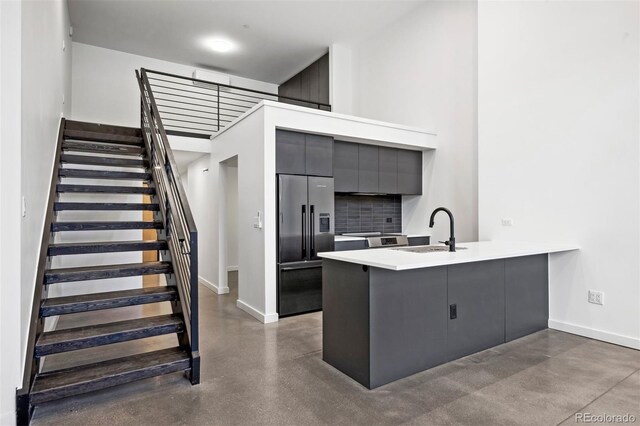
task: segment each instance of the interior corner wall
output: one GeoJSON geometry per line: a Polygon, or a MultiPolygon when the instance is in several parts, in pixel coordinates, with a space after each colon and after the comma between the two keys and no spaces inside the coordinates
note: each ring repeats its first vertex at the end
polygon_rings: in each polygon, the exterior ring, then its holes
{"type": "Polygon", "coordinates": [[[640,3],[624,1],[565,2],[561,1],[496,2],[486,1],[479,5],[479,222],[481,239],[551,241],[577,244],[581,249],[574,254],[550,257],[550,327],[640,349],[640,150],[640,3]],[[603,306],[587,303],[589,289],[605,292],[603,306]],[[514,226],[502,227],[502,218],[512,218],[514,226]]]}
{"type": "MultiPolygon", "coordinates": [[[[352,78],[342,87],[352,86],[353,115],[434,130],[438,137],[438,149],[424,153],[424,189],[422,197],[403,197],[403,233],[424,233],[428,228],[429,213],[438,206],[450,207],[456,218],[456,238],[461,242],[478,240],[477,184],[477,1],[445,2],[428,2],[371,37],[353,45],[351,55],[352,78]]],[[[444,220],[437,223],[433,231],[434,241],[448,238],[449,229],[444,220]]]]}
{"type": "MultiPolygon", "coordinates": [[[[75,42],[73,42],[73,83],[73,103],[72,116],[74,120],[97,122],[108,124],[139,127],[140,119],[140,92],[135,76],[135,70],[142,67],[189,77],[196,68],[194,67],[75,42]]],[[[278,85],[230,75],[230,85],[274,93],[278,91],[278,85]]]]}
{"type": "Polygon", "coordinates": [[[62,0],[22,2],[21,35],[21,133],[21,187],[27,211],[21,222],[21,315],[20,323],[22,341],[21,350],[25,352],[36,272],[44,223],[59,124],[62,116],[68,117],[71,109],[71,54],[72,46],[69,34],[70,23],[66,1],[62,0]]]}

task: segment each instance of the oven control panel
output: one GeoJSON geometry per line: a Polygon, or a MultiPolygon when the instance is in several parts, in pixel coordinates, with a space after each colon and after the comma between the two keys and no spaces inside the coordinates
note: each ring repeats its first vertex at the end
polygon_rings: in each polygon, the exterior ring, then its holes
{"type": "Polygon", "coordinates": [[[399,246],[408,246],[408,240],[407,236],[400,235],[398,236],[381,236],[371,237],[367,238],[368,246],[370,248],[398,247],[399,246]]]}

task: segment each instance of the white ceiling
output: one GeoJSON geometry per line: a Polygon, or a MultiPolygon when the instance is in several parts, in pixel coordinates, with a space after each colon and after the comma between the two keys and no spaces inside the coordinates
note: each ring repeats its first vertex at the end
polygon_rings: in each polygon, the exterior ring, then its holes
{"type": "Polygon", "coordinates": [[[73,28],[73,40],[78,42],[189,65],[213,69],[232,74],[278,84],[282,83],[326,52],[329,44],[355,41],[379,30],[425,2],[412,0],[369,1],[365,0],[321,1],[314,0],[280,1],[266,0],[262,1],[128,0],[69,0],[70,17],[73,28]],[[212,36],[230,39],[239,46],[235,52],[223,54],[211,52],[200,45],[201,39],[212,36]]]}

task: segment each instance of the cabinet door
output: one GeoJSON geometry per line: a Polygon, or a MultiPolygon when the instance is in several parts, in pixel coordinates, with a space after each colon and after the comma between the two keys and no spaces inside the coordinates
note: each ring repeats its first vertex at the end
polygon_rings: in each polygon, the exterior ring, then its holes
{"type": "Polygon", "coordinates": [[[505,259],[505,264],[506,324],[506,342],[548,327],[549,306],[548,293],[548,254],[505,259]]]}
{"type": "Polygon", "coordinates": [[[448,267],[448,306],[449,312],[447,344],[447,350],[449,361],[504,343],[505,339],[505,298],[504,275],[504,260],[497,260],[454,265],[448,267]],[[455,305],[456,318],[451,318],[452,305],[455,305]]]}
{"type": "Polygon", "coordinates": [[[332,137],[309,134],[305,134],[306,146],[306,174],[309,176],[322,176],[329,177],[333,176],[333,139],[332,137]]]}
{"type": "Polygon", "coordinates": [[[334,144],[334,188],[336,192],[358,192],[358,144],[336,141],[334,144]]]}
{"type": "Polygon", "coordinates": [[[306,312],[316,311],[322,309],[322,265],[306,263],[281,265],[278,284],[278,294],[277,309],[280,316],[284,316],[298,314],[306,312]]]}
{"type": "Polygon", "coordinates": [[[379,192],[383,193],[394,194],[398,193],[398,187],[397,183],[398,173],[398,149],[385,147],[379,147],[379,192]]]}
{"type": "Polygon", "coordinates": [[[301,133],[281,130],[276,130],[276,173],[283,174],[292,174],[305,175],[305,135],[301,133]]]}
{"type": "Polygon", "coordinates": [[[379,181],[378,177],[379,157],[378,147],[369,145],[360,144],[358,147],[358,192],[370,192],[375,193],[379,192],[379,181]]]}
{"type": "Polygon", "coordinates": [[[397,183],[398,187],[398,193],[410,195],[418,195],[422,194],[422,151],[398,150],[397,164],[398,174],[398,179],[397,183]]]}

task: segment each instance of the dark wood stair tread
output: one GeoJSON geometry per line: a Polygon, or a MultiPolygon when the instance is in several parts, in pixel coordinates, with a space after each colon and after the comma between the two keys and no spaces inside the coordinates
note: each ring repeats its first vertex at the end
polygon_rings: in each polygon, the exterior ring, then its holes
{"type": "Polygon", "coordinates": [[[35,356],[40,357],[53,354],[138,339],[173,333],[178,333],[184,331],[184,323],[181,316],[173,314],[127,320],[81,327],[43,332],[38,339],[35,346],[35,356]]]}
{"type": "Polygon", "coordinates": [[[62,145],[63,151],[70,151],[94,153],[114,154],[121,155],[135,155],[139,156],[144,154],[147,150],[142,146],[115,144],[100,142],[72,141],[64,141],[62,145]]]}
{"type": "Polygon", "coordinates": [[[177,300],[178,296],[177,290],[173,287],[167,286],[165,287],[155,287],[88,294],[72,296],[51,298],[43,300],[40,310],[41,317],[45,317],[100,310],[153,303],[177,300]]]}
{"type": "Polygon", "coordinates": [[[190,360],[187,352],[179,348],[171,348],[95,363],[41,374],[37,375],[30,394],[30,403],[36,404],[85,393],[160,375],[176,372],[190,370],[190,360]]]}
{"type": "Polygon", "coordinates": [[[141,172],[129,172],[105,170],[91,170],[67,168],[60,168],[58,174],[60,177],[71,178],[103,179],[120,180],[135,180],[148,181],[152,179],[151,173],[141,172]]]}
{"type": "Polygon", "coordinates": [[[94,242],[66,243],[50,244],[48,250],[48,256],[71,255],[83,254],[104,253],[139,251],[143,251],[166,250],[168,247],[167,242],[163,240],[141,240],[137,241],[108,241],[94,242]]]}
{"type": "Polygon", "coordinates": [[[155,188],[151,187],[133,186],[122,186],[100,185],[63,184],[57,184],[57,193],[102,193],[125,194],[142,194],[151,195],[155,194],[155,188]]]}
{"type": "Polygon", "coordinates": [[[81,211],[101,211],[99,210],[108,211],[135,211],[139,210],[150,211],[159,211],[159,205],[155,203],[112,203],[70,202],[56,202],[54,205],[54,211],[72,210],[81,211]]]}
{"type": "Polygon", "coordinates": [[[164,227],[162,221],[99,221],[79,222],[64,221],[52,223],[51,232],[72,231],[87,231],[110,230],[126,230],[149,229],[161,229],[164,227]]]}
{"type": "Polygon", "coordinates": [[[106,132],[101,132],[82,130],[67,129],[64,130],[64,138],[74,140],[91,141],[115,143],[129,145],[143,145],[143,140],[141,136],[134,136],[110,133],[106,132]]]}
{"type": "Polygon", "coordinates": [[[61,164],[69,163],[73,164],[88,165],[119,167],[125,167],[146,168],[149,164],[146,159],[105,157],[104,156],[76,155],[63,153],[60,157],[61,164]]]}
{"type": "Polygon", "coordinates": [[[120,264],[112,265],[66,268],[49,269],[45,271],[44,283],[49,284],[67,282],[93,280],[148,275],[172,273],[173,270],[171,262],[141,262],[143,263],[120,264]]]}

